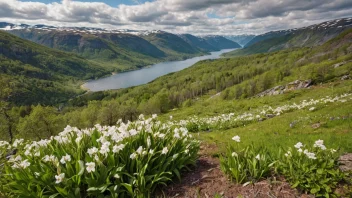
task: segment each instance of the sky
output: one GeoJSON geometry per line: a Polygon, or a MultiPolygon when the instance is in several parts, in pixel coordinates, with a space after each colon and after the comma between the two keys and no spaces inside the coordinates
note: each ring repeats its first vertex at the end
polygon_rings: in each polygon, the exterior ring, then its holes
{"type": "Polygon", "coordinates": [[[352,17],[352,0],[106,0],[102,1],[92,0],[0,0],[0,22],[23,23],[32,25],[39,24],[43,24],[57,26],[94,27],[112,29],[155,30],[162,30],[174,33],[189,33],[198,35],[217,34],[228,35],[251,34],[260,34],[270,31],[302,27],[334,19],[348,17],[352,17]]]}

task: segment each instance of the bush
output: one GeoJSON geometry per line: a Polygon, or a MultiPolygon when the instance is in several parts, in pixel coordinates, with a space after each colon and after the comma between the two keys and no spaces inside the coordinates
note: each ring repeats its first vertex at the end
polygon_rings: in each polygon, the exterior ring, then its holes
{"type": "Polygon", "coordinates": [[[295,145],[294,148],[289,148],[286,153],[280,152],[280,159],[277,167],[279,173],[283,175],[294,188],[298,188],[304,191],[312,193],[319,197],[329,197],[330,194],[333,194],[333,189],[337,187],[337,184],[345,178],[344,174],[339,170],[338,165],[336,150],[332,149],[327,149],[323,143],[323,140],[317,140],[313,146],[305,146],[300,142],[295,145]]]}
{"type": "MultiPolygon", "coordinates": [[[[334,194],[334,190],[340,182],[347,181],[347,174],[342,173],[338,167],[338,156],[336,150],[332,149],[327,149],[322,140],[317,140],[313,146],[305,146],[300,142],[295,145],[294,148],[289,148],[284,153],[282,149],[275,155],[271,153],[265,148],[256,148],[252,145],[240,151],[229,145],[227,154],[219,159],[222,171],[237,183],[249,183],[257,181],[263,178],[271,177],[274,174],[279,174],[285,176],[286,180],[291,184],[293,188],[297,188],[303,191],[313,194],[318,197],[328,197],[334,194]]],[[[240,143],[240,137],[236,136],[232,139],[240,143]]]]}
{"type": "Polygon", "coordinates": [[[175,126],[162,124],[154,119],[145,119],[140,115],[140,121],[124,123],[120,122],[115,126],[109,127],[97,125],[93,129],[80,130],[69,126],[57,136],[44,140],[25,143],[17,140],[10,146],[6,145],[2,148],[18,149],[18,153],[5,163],[5,173],[0,176],[0,185],[8,195],[20,197],[149,197],[158,185],[164,185],[176,176],[180,179],[180,170],[195,163],[199,146],[199,142],[192,139],[185,128],[176,128],[175,126]]]}
{"type": "MultiPolygon", "coordinates": [[[[221,170],[226,174],[230,176],[231,180],[233,180],[237,183],[254,182],[266,177],[270,176],[270,172],[271,168],[275,163],[272,158],[269,152],[266,148],[256,148],[252,145],[247,147],[244,149],[239,151],[239,150],[232,146],[228,147],[228,151],[225,156],[220,156],[220,162],[221,170]]],[[[236,136],[233,138],[236,139],[236,136]]]]}

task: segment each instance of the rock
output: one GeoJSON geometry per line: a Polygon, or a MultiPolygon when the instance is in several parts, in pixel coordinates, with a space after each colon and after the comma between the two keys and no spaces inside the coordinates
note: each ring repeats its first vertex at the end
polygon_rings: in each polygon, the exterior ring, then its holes
{"type": "Polygon", "coordinates": [[[259,122],[266,120],[266,118],[259,118],[258,121],[261,121],[259,122]]]}
{"type": "Polygon", "coordinates": [[[345,75],[341,77],[341,80],[347,80],[351,79],[351,76],[349,75],[345,75]]]}
{"type": "Polygon", "coordinates": [[[352,153],[350,153],[340,156],[339,160],[338,160],[340,165],[339,167],[342,171],[346,172],[348,171],[352,171],[352,153]]]}
{"type": "Polygon", "coordinates": [[[316,129],[320,127],[322,125],[320,123],[316,123],[312,125],[311,125],[313,129],[316,129]]]}
{"type": "Polygon", "coordinates": [[[266,117],[271,118],[275,117],[275,115],[273,114],[266,114],[266,117]]]}
{"type": "Polygon", "coordinates": [[[347,63],[345,62],[347,61],[344,61],[333,65],[334,68],[337,68],[347,63]]]}
{"type": "Polygon", "coordinates": [[[266,90],[258,94],[257,97],[269,96],[273,95],[277,95],[285,93],[285,92],[295,90],[304,88],[308,88],[311,86],[312,82],[311,78],[307,80],[296,80],[287,84],[288,85],[280,85],[266,90]]]}

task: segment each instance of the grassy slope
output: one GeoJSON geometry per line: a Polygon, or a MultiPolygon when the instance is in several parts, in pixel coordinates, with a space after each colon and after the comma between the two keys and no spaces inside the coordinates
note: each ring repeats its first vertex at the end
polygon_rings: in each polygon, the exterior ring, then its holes
{"type": "MultiPolygon", "coordinates": [[[[209,144],[215,143],[219,145],[220,150],[208,151],[210,154],[219,152],[223,152],[228,143],[233,143],[231,138],[236,135],[240,135],[242,142],[240,145],[242,147],[253,143],[258,146],[265,145],[274,150],[280,147],[291,146],[300,141],[306,143],[312,143],[318,139],[323,139],[329,147],[341,148],[341,152],[352,152],[352,101],[342,103],[332,103],[317,106],[317,110],[312,112],[305,109],[298,110],[280,115],[271,119],[246,125],[241,127],[225,130],[216,130],[209,132],[201,132],[197,134],[198,138],[209,144]],[[320,122],[322,126],[314,130],[311,125],[320,122]],[[296,121],[295,127],[291,128],[289,124],[296,121]]],[[[267,105],[274,107],[281,106],[287,104],[298,103],[303,100],[318,99],[325,96],[335,96],[344,93],[352,93],[352,81],[340,81],[338,82],[316,86],[311,89],[298,90],[275,96],[268,96],[261,98],[243,99],[231,101],[225,101],[218,98],[204,99],[192,107],[175,110],[167,114],[161,116],[161,120],[167,120],[171,114],[175,120],[182,119],[187,119],[187,117],[195,114],[201,117],[232,112],[239,114],[246,112],[250,110],[261,109],[262,106],[267,105]]]]}
{"type": "Polygon", "coordinates": [[[102,76],[110,73],[103,68],[76,55],[48,48],[43,46],[17,37],[0,30],[0,72],[1,80],[4,80],[11,85],[12,93],[9,100],[17,104],[31,104],[35,103],[50,104],[61,102],[66,100],[74,95],[82,92],[78,86],[80,81],[91,78],[102,76]]]}

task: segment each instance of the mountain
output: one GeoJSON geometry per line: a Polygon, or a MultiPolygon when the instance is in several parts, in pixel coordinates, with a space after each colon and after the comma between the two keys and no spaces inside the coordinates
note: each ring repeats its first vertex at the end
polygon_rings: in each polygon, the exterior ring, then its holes
{"type": "Polygon", "coordinates": [[[0,23],[0,28],[20,37],[37,43],[52,48],[75,53],[83,57],[94,61],[108,68],[118,72],[138,68],[158,62],[184,59],[205,54],[212,51],[216,51],[227,48],[240,48],[238,44],[221,36],[211,36],[204,38],[199,37],[189,34],[184,34],[178,35],[158,30],[148,31],[137,31],[125,29],[119,30],[111,30],[99,28],[75,27],[58,27],[42,25],[37,25],[31,26],[23,24],[17,25],[3,22],[5,23],[0,23]]]}
{"type": "Polygon", "coordinates": [[[9,31],[11,33],[17,36],[37,43],[52,48],[75,53],[85,58],[96,61],[109,68],[112,68],[116,71],[135,69],[152,64],[165,57],[165,53],[147,41],[140,37],[132,34],[120,33],[117,34],[113,33],[103,33],[74,30],[60,30],[40,27],[42,28],[34,28],[16,29],[9,31]]]}
{"type": "Polygon", "coordinates": [[[239,44],[243,46],[245,45],[252,40],[255,36],[255,35],[248,34],[244,34],[242,35],[231,35],[223,36],[226,38],[233,41],[238,43],[239,44]]]}
{"type": "Polygon", "coordinates": [[[352,18],[343,18],[329,21],[318,24],[313,25],[306,27],[286,30],[276,31],[269,32],[255,37],[249,42],[245,45],[243,49],[232,52],[225,54],[228,56],[234,56],[247,55],[251,54],[268,52],[295,47],[307,47],[320,45],[331,39],[335,37],[345,30],[352,28],[352,18]]]}
{"type": "Polygon", "coordinates": [[[203,37],[208,43],[216,47],[216,48],[223,49],[241,48],[241,46],[237,43],[233,41],[229,40],[222,36],[214,35],[209,35],[211,36],[207,36],[203,37]]]}
{"type": "MultiPolygon", "coordinates": [[[[78,88],[78,82],[89,79],[103,76],[111,73],[99,65],[73,54],[64,52],[46,47],[17,37],[6,32],[0,30],[0,78],[3,83],[9,84],[11,92],[9,95],[8,101],[18,104],[34,104],[38,103],[45,104],[53,104],[65,101],[71,97],[83,91],[78,88]]],[[[4,91],[5,87],[1,87],[1,91],[4,91]]]]}
{"type": "Polygon", "coordinates": [[[178,36],[180,37],[185,41],[191,45],[194,46],[201,51],[208,52],[212,51],[216,51],[220,50],[220,49],[214,46],[209,43],[203,38],[194,36],[190,34],[182,34],[178,36]]]}
{"type": "Polygon", "coordinates": [[[186,58],[193,56],[203,54],[203,52],[195,46],[191,45],[192,43],[187,42],[177,35],[162,31],[156,31],[154,32],[148,33],[140,35],[142,38],[148,41],[163,51],[172,59],[174,59],[179,56],[183,56],[181,57],[186,58]]]}

